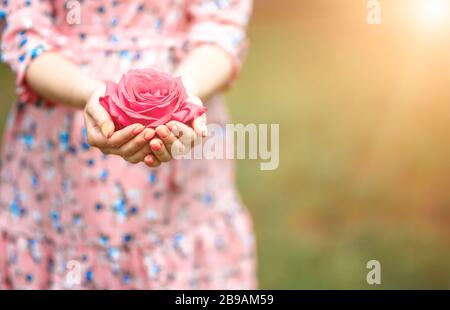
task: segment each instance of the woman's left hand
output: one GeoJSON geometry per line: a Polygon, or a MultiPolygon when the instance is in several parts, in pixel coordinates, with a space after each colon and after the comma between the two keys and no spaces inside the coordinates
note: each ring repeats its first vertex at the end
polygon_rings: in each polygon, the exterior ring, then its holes
{"type": "MultiPolygon", "coordinates": [[[[155,156],[157,161],[162,162],[168,162],[173,158],[186,153],[190,150],[192,146],[200,142],[202,138],[207,136],[206,118],[205,113],[199,117],[195,119],[188,125],[182,123],[177,121],[171,121],[164,125],[161,125],[156,128],[156,132],[157,136],[150,141],[150,147],[154,156],[155,156]]],[[[203,106],[202,100],[193,94],[189,94],[189,102],[202,106],[203,106]]],[[[146,164],[150,166],[152,160],[155,159],[148,155],[145,159],[146,164]]]]}

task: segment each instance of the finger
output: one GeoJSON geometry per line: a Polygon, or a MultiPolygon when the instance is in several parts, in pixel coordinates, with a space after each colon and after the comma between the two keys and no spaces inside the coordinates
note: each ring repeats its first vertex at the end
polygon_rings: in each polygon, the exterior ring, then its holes
{"type": "Polygon", "coordinates": [[[202,143],[203,139],[207,137],[208,133],[206,123],[206,117],[203,115],[193,120],[191,124],[193,129],[196,134],[192,143],[192,146],[194,146],[202,143]]]}
{"type": "Polygon", "coordinates": [[[118,155],[124,157],[128,157],[134,154],[141,148],[146,145],[145,136],[145,130],[136,136],[134,135],[142,129],[146,129],[140,125],[132,125],[120,130],[115,132],[111,138],[107,140],[102,150],[103,153],[108,155],[111,154],[118,155]]]}
{"type": "Polygon", "coordinates": [[[158,138],[154,138],[154,139],[150,141],[150,146],[153,153],[159,161],[163,162],[167,162],[171,160],[171,157],[165,146],[162,141],[158,138]]]}
{"type": "Polygon", "coordinates": [[[192,126],[197,135],[201,137],[206,137],[208,134],[206,123],[206,118],[205,114],[204,114],[199,117],[195,119],[194,120],[192,124],[194,126],[192,126]]]}
{"type": "Polygon", "coordinates": [[[120,147],[120,152],[123,157],[130,157],[141,149],[146,145],[148,145],[148,143],[145,138],[147,132],[153,131],[154,133],[154,129],[146,128],[139,134],[131,140],[120,147]]]}
{"type": "Polygon", "coordinates": [[[190,127],[184,124],[179,122],[172,121],[168,123],[167,122],[167,127],[172,131],[179,140],[186,148],[190,148],[194,141],[196,137],[194,130],[190,127]]]}
{"type": "Polygon", "coordinates": [[[146,143],[145,144],[142,148],[132,155],[128,157],[124,157],[126,158],[124,159],[131,163],[136,164],[143,161],[146,156],[151,154],[150,144],[146,143]]]}
{"type": "Polygon", "coordinates": [[[150,141],[155,135],[156,133],[154,129],[149,128],[149,130],[146,130],[146,132],[144,136],[144,138],[146,141],[150,141]]]}
{"type": "Polygon", "coordinates": [[[139,124],[133,124],[115,132],[114,133],[108,140],[108,147],[113,148],[119,148],[128,142],[133,139],[142,132],[145,128],[143,125],[139,124]]]}
{"type": "Polygon", "coordinates": [[[145,163],[148,167],[153,168],[157,167],[161,165],[161,163],[154,155],[150,154],[145,157],[144,160],[145,163]]]}
{"type": "MultiPolygon", "coordinates": [[[[192,123],[192,127],[198,136],[202,137],[206,137],[207,135],[206,118],[206,114],[202,114],[202,115],[196,118],[192,123]]],[[[203,106],[201,99],[196,96],[190,95],[188,101],[194,104],[201,106],[203,106]]]]}
{"type": "Polygon", "coordinates": [[[175,135],[174,133],[177,133],[178,130],[176,126],[172,127],[172,130],[169,130],[167,126],[163,125],[156,127],[156,132],[161,139],[169,153],[173,158],[173,155],[180,155],[184,153],[185,148],[183,144],[178,139],[175,135]]]}
{"type": "Polygon", "coordinates": [[[107,138],[101,133],[100,129],[95,123],[91,116],[87,114],[85,114],[85,122],[86,128],[87,138],[89,145],[101,148],[107,145],[107,138]]]}
{"type": "Polygon", "coordinates": [[[112,121],[110,116],[106,110],[99,104],[88,104],[86,107],[86,111],[92,118],[95,124],[100,130],[104,136],[105,138],[109,138],[114,133],[115,127],[113,121],[112,121]]]}

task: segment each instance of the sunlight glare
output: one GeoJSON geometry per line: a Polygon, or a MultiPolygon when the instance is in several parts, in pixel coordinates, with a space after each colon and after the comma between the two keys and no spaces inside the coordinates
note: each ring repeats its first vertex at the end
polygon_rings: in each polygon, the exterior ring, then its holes
{"type": "Polygon", "coordinates": [[[431,27],[439,27],[446,23],[450,22],[450,0],[422,0],[421,3],[420,13],[422,17],[422,22],[427,25],[431,27]]]}

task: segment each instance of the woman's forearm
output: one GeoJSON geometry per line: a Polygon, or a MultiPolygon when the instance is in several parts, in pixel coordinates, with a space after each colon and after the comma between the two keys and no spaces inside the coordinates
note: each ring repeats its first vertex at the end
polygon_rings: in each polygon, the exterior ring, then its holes
{"type": "Polygon", "coordinates": [[[213,45],[203,45],[193,50],[184,60],[177,69],[175,73],[176,76],[181,76],[184,84],[188,90],[203,100],[206,99],[213,94],[224,87],[231,77],[233,68],[232,61],[225,51],[213,45]]]}
{"type": "MultiPolygon", "coordinates": [[[[75,107],[83,108],[85,104],[93,92],[102,86],[103,82],[91,78],[83,74],[78,67],[57,53],[49,52],[43,54],[34,60],[29,66],[26,73],[26,80],[28,85],[37,93],[42,97],[54,103],[58,103],[75,107]]],[[[175,74],[182,77],[185,84],[189,91],[201,98],[206,99],[224,86],[230,78],[232,73],[232,63],[228,55],[221,49],[212,45],[204,45],[193,50],[184,60],[180,65],[175,74]]]]}
{"type": "Polygon", "coordinates": [[[95,90],[102,86],[102,82],[91,78],[83,74],[78,67],[57,53],[49,52],[43,54],[30,63],[26,72],[26,81],[29,87],[30,87],[43,98],[55,103],[67,105],[79,108],[83,108],[91,95],[95,90]]]}

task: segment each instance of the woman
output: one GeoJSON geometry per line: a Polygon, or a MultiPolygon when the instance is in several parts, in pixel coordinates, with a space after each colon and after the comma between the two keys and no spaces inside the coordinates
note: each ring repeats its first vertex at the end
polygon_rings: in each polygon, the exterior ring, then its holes
{"type": "Polygon", "coordinates": [[[224,124],[228,117],[219,92],[236,76],[245,46],[245,29],[251,9],[251,1],[168,0],[64,1],[12,0],[3,2],[2,59],[11,66],[16,76],[18,100],[10,114],[3,140],[0,182],[0,288],[62,289],[67,288],[110,289],[176,289],[199,288],[206,289],[255,288],[254,240],[248,212],[241,204],[234,187],[233,162],[222,160],[171,160],[170,146],[180,140],[169,131],[174,125],[190,138],[206,134],[204,119],[196,119],[191,128],[182,124],[169,124],[154,129],[145,129],[137,123],[117,131],[107,112],[100,106],[98,99],[104,92],[106,80],[118,81],[122,74],[133,68],[152,68],[181,77],[193,101],[208,106],[208,122],[224,124]]]}

